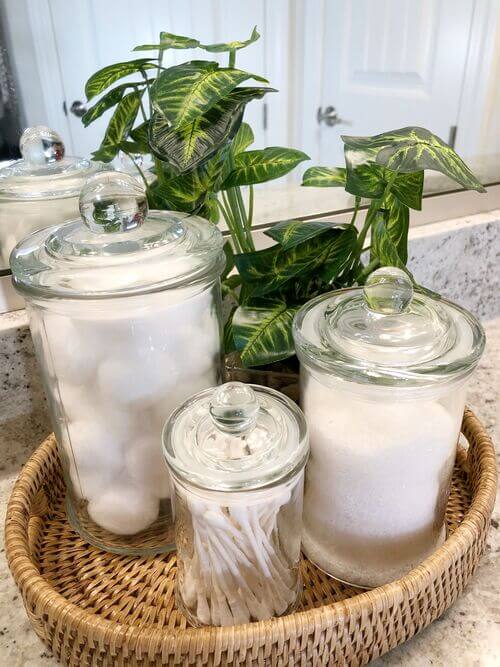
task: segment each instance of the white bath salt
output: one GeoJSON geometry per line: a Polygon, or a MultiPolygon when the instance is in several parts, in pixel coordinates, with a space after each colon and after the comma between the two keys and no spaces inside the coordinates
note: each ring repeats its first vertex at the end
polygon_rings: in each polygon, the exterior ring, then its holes
{"type": "Polygon", "coordinates": [[[265,500],[255,501],[250,494],[239,494],[238,502],[222,505],[187,494],[186,499],[191,516],[194,536],[193,557],[184,559],[185,572],[180,583],[180,592],[184,604],[200,622],[209,625],[231,625],[263,620],[285,613],[296,600],[298,579],[282,549],[279,537],[278,516],[280,509],[290,501],[290,491],[284,487],[277,487],[265,500]]]}
{"type": "Polygon", "coordinates": [[[144,488],[135,485],[129,478],[123,477],[121,481],[112,484],[101,493],[89,501],[87,508],[88,514],[98,525],[111,532],[118,535],[133,535],[147,528],[157,519],[159,512],[159,499],[144,488]]]}
{"type": "Polygon", "coordinates": [[[453,468],[458,435],[456,421],[439,402],[430,400],[389,402],[361,400],[349,392],[341,392],[328,387],[309,376],[303,391],[303,407],[310,427],[311,455],[307,468],[304,507],[304,550],[310,559],[328,572],[349,583],[376,586],[403,575],[431,553],[445,539],[441,519],[446,501],[446,492],[453,468]]]}

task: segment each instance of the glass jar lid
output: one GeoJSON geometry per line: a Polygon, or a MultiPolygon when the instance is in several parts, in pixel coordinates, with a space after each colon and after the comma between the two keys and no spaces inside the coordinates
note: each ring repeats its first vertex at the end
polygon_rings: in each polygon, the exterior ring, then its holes
{"type": "Polygon", "coordinates": [[[80,194],[80,210],[82,218],[36,231],[17,245],[10,258],[14,284],[19,291],[39,297],[98,298],[129,295],[161,290],[212,280],[221,272],[224,265],[223,240],[221,233],[213,224],[201,218],[180,213],[157,211],[149,213],[145,189],[133,176],[120,172],[109,171],[96,174],[87,180],[80,194]]]}
{"type": "Polygon", "coordinates": [[[431,296],[413,288],[411,278],[402,270],[395,267],[385,267],[372,272],[363,287],[341,290],[320,296],[301,308],[294,319],[293,334],[298,356],[304,363],[344,379],[357,382],[390,385],[415,383],[421,385],[463,376],[474,368],[484,349],[484,333],[480,324],[468,311],[438,296],[431,296]]]}
{"type": "Polygon", "coordinates": [[[102,164],[83,158],[65,156],[65,148],[62,139],[56,132],[45,126],[34,126],[26,129],[22,134],[19,145],[22,158],[0,170],[0,197],[25,200],[58,198],[74,196],[78,196],[84,181],[93,174],[105,168],[102,164]]]}
{"type": "Polygon", "coordinates": [[[277,484],[291,477],[305,465],[309,451],[307,426],[302,412],[291,400],[279,393],[266,387],[230,382],[223,385],[203,391],[188,400],[172,414],[163,431],[163,449],[169,468],[181,479],[203,489],[222,491],[234,491],[261,488],[277,484]]]}

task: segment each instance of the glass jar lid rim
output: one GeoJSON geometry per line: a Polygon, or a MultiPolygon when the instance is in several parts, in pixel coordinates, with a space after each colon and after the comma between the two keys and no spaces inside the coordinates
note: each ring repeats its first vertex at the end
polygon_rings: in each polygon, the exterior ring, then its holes
{"type": "Polygon", "coordinates": [[[307,365],[344,380],[365,384],[412,386],[429,385],[466,376],[475,366],[483,351],[485,341],[483,329],[477,319],[465,309],[437,295],[432,295],[418,288],[412,289],[411,306],[398,312],[380,313],[367,308],[363,286],[338,290],[319,296],[305,304],[296,314],[293,324],[293,334],[296,350],[300,360],[307,365]]]}
{"type": "Polygon", "coordinates": [[[201,489],[216,491],[240,491],[261,489],[284,482],[303,468],[308,455],[308,434],[305,419],[298,406],[285,396],[270,388],[236,382],[230,382],[218,387],[213,387],[200,392],[189,399],[174,411],[165,425],[162,438],[164,454],[169,467],[176,477],[201,489]],[[237,417],[231,417],[231,407],[225,413],[218,398],[221,394],[228,395],[235,392],[244,393],[246,403],[232,406],[237,417]],[[218,402],[219,416],[215,406],[218,402]]]}
{"type": "Polygon", "coordinates": [[[15,286],[22,292],[43,298],[58,297],[91,299],[131,295],[184,286],[202,281],[210,282],[220,273],[224,264],[223,241],[220,231],[211,223],[196,216],[168,211],[149,211],[145,189],[133,176],[121,172],[109,171],[96,174],[87,180],[80,194],[80,207],[82,218],[36,231],[18,244],[11,255],[11,267],[15,286]]]}
{"type": "Polygon", "coordinates": [[[34,126],[26,129],[21,136],[19,146],[22,158],[11,163],[0,169],[0,196],[21,200],[58,198],[78,195],[84,180],[97,171],[103,169],[104,165],[85,158],[66,156],[64,144],[61,138],[56,132],[45,126],[34,126]]]}

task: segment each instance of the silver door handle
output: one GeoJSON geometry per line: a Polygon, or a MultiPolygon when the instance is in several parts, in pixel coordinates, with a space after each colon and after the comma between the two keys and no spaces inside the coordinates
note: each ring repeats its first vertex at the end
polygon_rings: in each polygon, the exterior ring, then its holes
{"type": "Polygon", "coordinates": [[[87,112],[87,108],[83,102],[79,100],[75,100],[71,105],[70,110],[75,116],[80,118],[81,117],[87,112]]]}
{"type": "Polygon", "coordinates": [[[345,121],[339,117],[335,107],[331,106],[327,106],[324,110],[320,107],[318,108],[317,115],[317,120],[318,124],[325,123],[328,127],[332,127],[339,124],[347,124],[347,121],[345,121]]]}

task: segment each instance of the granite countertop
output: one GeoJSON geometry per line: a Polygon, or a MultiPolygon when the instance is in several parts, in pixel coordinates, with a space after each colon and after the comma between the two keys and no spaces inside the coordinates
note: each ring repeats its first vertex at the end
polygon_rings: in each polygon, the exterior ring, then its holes
{"type": "MultiPolygon", "coordinates": [[[[480,567],[460,599],[442,617],[405,644],[372,663],[378,667],[385,665],[400,665],[406,667],[422,667],[428,665],[447,667],[489,667],[500,663],[500,503],[498,499],[486,548],[480,567]]],[[[50,429],[24,311],[20,311],[0,317],[0,369],[2,373],[2,385],[0,389],[0,522],[4,524],[6,505],[14,482],[21,468],[33,450],[43,439],[50,429]]],[[[57,665],[55,660],[37,638],[29,623],[19,594],[9,573],[5,559],[3,530],[0,539],[0,665],[11,667],[40,667],[57,665]]],[[[492,436],[500,443],[498,380],[495,374],[500,365],[500,316],[485,323],[487,338],[486,351],[470,387],[468,403],[480,418],[492,436]]],[[[500,450],[497,455],[500,463],[500,450]]]]}

